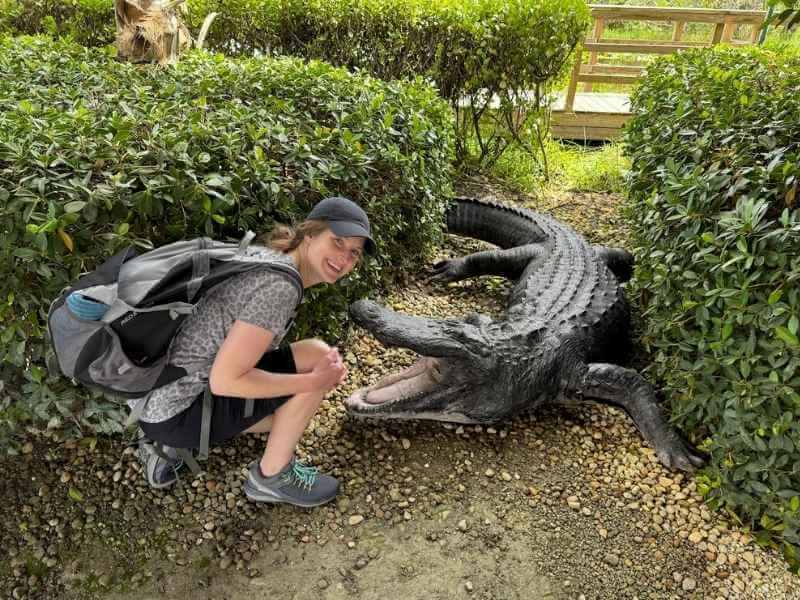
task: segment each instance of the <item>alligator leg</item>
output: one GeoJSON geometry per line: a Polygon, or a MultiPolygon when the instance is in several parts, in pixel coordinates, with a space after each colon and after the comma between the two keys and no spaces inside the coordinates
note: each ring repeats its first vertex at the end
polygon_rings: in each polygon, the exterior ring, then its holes
{"type": "Polygon", "coordinates": [[[669,468],[691,471],[705,463],[704,457],[681,438],[677,432],[664,418],[651,385],[635,371],[615,365],[600,363],[593,363],[588,365],[583,377],[568,391],[583,399],[610,404],[624,409],[632,419],[643,437],[655,450],[660,461],[669,468]]]}
{"type": "Polygon", "coordinates": [[[461,280],[482,275],[496,275],[506,277],[512,280],[516,280],[531,261],[543,254],[542,248],[537,244],[526,244],[526,245],[505,249],[491,250],[474,253],[463,257],[440,261],[433,265],[433,274],[431,279],[449,282],[461,280]]]}
{"type": "Polygon", "coordinates": [[[597,256],[603,261],[614,274],[619,282],[623,283],[629,280],[633,273],[634,261],[633,255],[624,249],[607,247],[596,244],[593,248],[597,256]]]}

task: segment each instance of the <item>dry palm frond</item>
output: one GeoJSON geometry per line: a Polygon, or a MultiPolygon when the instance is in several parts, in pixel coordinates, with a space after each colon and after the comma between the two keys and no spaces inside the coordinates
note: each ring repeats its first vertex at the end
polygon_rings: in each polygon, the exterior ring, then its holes
{"type": "MultiPolygon", "coordinates": [[[[190,48],[193,42],[189,31],[177,11],[186,12],[185,0],[115,0],[115,14],[117,26],[117,50],[119,58],[133,62],[156,62],[163,65],[176,62],[180,54],[190,48]]],[[[201,46],[212,20],[216,16],[213,12],[206,18],[201,31],[199,47],[201,46]]]]}

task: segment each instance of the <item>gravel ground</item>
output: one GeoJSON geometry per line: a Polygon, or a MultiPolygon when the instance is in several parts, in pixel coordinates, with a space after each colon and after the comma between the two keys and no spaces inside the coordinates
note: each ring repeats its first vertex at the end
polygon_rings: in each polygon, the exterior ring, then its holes
{"type": "MultiPolygon", "coordinates": [[[[352,419],[345,414],[341,400],[354,389],[413,361],[410,351],[385,348],[358,329],[343,348],[351,373],[349,383],[326,401],[303,440],[300,455],[343,480],[342,493],[334,504],[312,510],[250,504],[240,490],[250,461],[258,456],[266,438],[251,436],[214,449],[204,474],[164,493],[148,489],[134,455],[120,440],[65,441],[33,433],[22,457],[0,459],[4,501],[0,507],[0,598],[227,598],[463,598],[500,599],[523,598],[685,598],[800,599],[800,580],[790,575],[778,553],[759,548],[745,531],[705,508],[691,478],[662,468],[626,416],[608,407],[552,408],[490,428],[426,422],[383,422],[352,419]]],[[[413,274],[409,285],[384,300],[395,309],[432,316],[459,315],[474,311],[500,314],[508,285],[493,278],[447,285],[427,285],[422,272],[413,274]]],[[[549,198],[538,204],[570,222],[596,243],[620,241],[614,197],[575,194],[564,200],[549,198]]],[[[451,236],[440,252],[442,258],[476,250],[480,244],[451,236]]]]}

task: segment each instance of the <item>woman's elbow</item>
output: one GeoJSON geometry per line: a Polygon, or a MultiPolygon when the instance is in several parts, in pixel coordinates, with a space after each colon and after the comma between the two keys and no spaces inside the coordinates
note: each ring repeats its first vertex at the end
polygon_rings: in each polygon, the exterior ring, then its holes
{"type": "Polygon", "coordinates": [[[223,374],[212,369],[209,375],[208,385],[210,390],[213,395],[222,396],[231,395],[231,379],[223,374]]]}

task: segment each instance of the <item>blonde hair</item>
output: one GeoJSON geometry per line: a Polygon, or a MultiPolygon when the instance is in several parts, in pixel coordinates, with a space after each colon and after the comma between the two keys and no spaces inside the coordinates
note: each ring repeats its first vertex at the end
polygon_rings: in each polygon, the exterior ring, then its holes
{"type": "Polygon", "coordinates": [[[327,222],[319,220],[305,220],[295,227],[278,224],[270,232],[259,237],[258,242],[280,252],[287,253],[299,247],[306,237],[320,234],[328,228],[327,222]]]}

